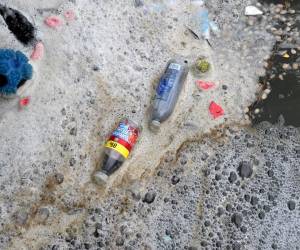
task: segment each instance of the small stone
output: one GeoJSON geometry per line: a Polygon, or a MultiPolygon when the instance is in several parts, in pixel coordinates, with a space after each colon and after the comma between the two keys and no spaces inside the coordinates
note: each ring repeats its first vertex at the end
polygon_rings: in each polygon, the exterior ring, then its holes
{"type": "Polygon", "coordinates": [[[282,65],[282,68],[286,70],[290,68],[290,65],[285,63],[282,65]]]}
{"type": "Polygon", "coordinates": [[[116,240],[116,245],[119,246],[123,246],[124,244],[124,239],[120,237],[119,236],[116,240]]]}
{"type": "Polygon", "coordinates": [[[66,114],[66,109],[64,108],[61,109],[61,113],[64,117],[66,114]]]}
{"type": "Polygon", "coordinates": [[[267,99],[268,95],[265,93],[263,93],[261,97],[262,101],[263,100],[267,99]]]}
{"type": "Polygon", "coordinates": [[[244,161],[240,163],[238,168],[238,172],[240,176],[241,178],[242,176],[242,179],[246,178],[250,178],[253,172],[253,170],[250,162],[244,161]]]}
{"type": "Polygon", "coordinates": [[[210,221],[205,221],[204,224],[206,227],[210,226],[211,225],[210,221]]]}
{"type": "Polygon", "coordinates": [[[75,127],[70,130],[70,135],[76,136],[77,134],[77,128],[75,127]]]}
{"type": "Polygon", "coordinates": [[[59,184],[63,183],[64,179],[64,175],[60,173],[56,173],[54,176],[56,183],[59,184]]]}
{"type": "Polygon", "coordinates": [[[291,200],[289,201],[288,201],[287,205],[290,211],[294,210],[296,206],[296,205],[295,201],[291,200]]]}
{"type": "Polygon", "coordinates": [[[266,212],[270,212],[271,209],[270,208],[268,205],[264,205],[263,208],[265,211],[266,212]]]}
{"type": "Polygon", "coordinates": [[[233,214],[231,218],[231,222],[235,224],[237,228],[238,227],[239,228],[241,226],[243,219],[241,215],[236,213],[234,214],[233,214]]]}
{"type": "Polygon", "coordinates": [[[282,151],[284,151],[284,146],[282,145],[277,145],[277,150],[282,151]]]}
{"type": "Polygon", "coordinates": [[[232,210],[232,205],[231,204],[227,204],[226,207],[226,211],[231,212],[232,210]]]}
{"type": "Polygon", "coordinates": [[[14,217],[15,220],[17,224],[21,225],[25,225],[27,223],[29,216],[29,215],[25,210],[21,210],[21,211],[16,212],[13,217],[14,217]]]}
{"type": "Polygon", "coordinates": [[[93,71],[99,71],[100,69],[100,67],[96,65],[93,66],[93,71]]]}
{"type": "Polygon", "coordinates": [[[250,201],[250,195],[247,194],[246,193],[244,197],[245,201],[250,201]]]}
{"type": "Polygon", "coordinates": [[[139,7],[143,6],[143,1],[141,0],[134,0],[134,5],[135,7],[139,7]]]}
{"type": "Polygon", "coordinates": [[[273,177],[274,176],[274,172],[272,170],[268,170],[267,173],[269,177],[273,177]]]}
{"type": "Polygon", "coordinates": [[[230,183],[232,183],[236,181],[237,179],[237,174],[234,172],[230,172],[230,175],[228,179],[230,183]]]}
{"type": "Polygon", "coordinates": [[[293,63],[292,66],[293,70],[298,70],[299,66],[299,64],[297,63],[293,63]]]}
{"type": "Polygon", "coordinates": [[[76,164],[76,160],[73,158],[72,157],[69,161],[69,165],[72,166],[74,166],[76,164]]]}
{"type": "Polygon", "coordinates": [[[278,248],[276,244],[272,243],[274,244],[271,245],[272,249],[277,249],[278,248]]]}
{"type": "Polygon", "coordinates": [[[219,217],[224,214],[224,209],[221,207],[218,208],[217,216],[219,217]]]}
{"type": "Polygon", "coordinates": [[[292,49],[291,52],[292,54],[296,54],[298,52],[294,49],[292,49]]]}
{"type": "Polygon", "coordinates": [[[266,214],[262,211],[260,212],[259,212],[258,216],[260,219],[264,219],[265,215],[266,214]]]}
{"type": "Polygon", "coordinates": [[[271,89],[268,89],[268,88],[264,90],[264,93],[269,94],[271,93],[271,89]]]}
{"type": "Polygon", "coordinates": [[[48,218],[50,214],[49,210],[47,209],[49,208],[40,208],[37,213],[36,216],[37,220],[42,223],[46,221],[48,218]]]}
{"type": "Polygon", "coordinates": [[[233,250],[240,250],[241,249],[241,245],[238,243],[234,243],[233,246],[233,250]]]}
{"type": "Polygon", "coordinates": [[[209,244],[205,241],[201,241],[201,246],[203,247],[205,247],[209,244]]]}
{"type": "Polygon", "coordinates": [[[256,197],[252,196],[251,199],[250,203],[252,203],[250,204],[254,206],[258,204],[259,199],[256,197]]]}
{"type": "Polygon", "coordinates": [[[87,250],[91,248],[91,244],[89,243],[84,243],[85,250],[86,248],[87,250]]]}
{"type": "Polygon", "coordinates": [[[270,201],[274,201],[275,197],[271,194],[268,194],[268,200],[270,201]]]}
{"type": "Polygon", "coordinates": [[[143,202],[145,202],[149,204],[153,202],[155,200],[156,194],[153,192],[147,192],[144,197],[143,202]]]}
{"type": "Polygon", "coordinates": [[[216,182],[217,181],[221,180],[221,175],[220,174],[216,174],[215,177],[216,182]]]}
{"type": "Polygon", "coordinates": [[[244,226],[241,227],[241,232],[244,233],[248,232],[247,231],[247,228],[244,226]]]}
{"type": "Polygon", "coordinates": [[[171,180],[172,184],[175,185],[180,181],[180,178],[176,176],[173,176],[171,180]]]}

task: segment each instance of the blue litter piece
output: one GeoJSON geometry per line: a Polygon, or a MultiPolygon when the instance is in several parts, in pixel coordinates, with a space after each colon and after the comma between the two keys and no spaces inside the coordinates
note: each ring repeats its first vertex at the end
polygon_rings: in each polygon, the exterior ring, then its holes
{"type": "Polygon", "coordinates": [[[210,37],[210,26],[209,13],[207,9],[203,9],[198,12],[199,17],[199,21],[201,34],[205,37],[203,38],[209,39],[210,37]]]}
{"type": "Polygon", "coordinates": [[[9,49],[0,49],[0,80],[1,78],[0,87],[0,94],[9,95],[16,94],[19,84],[24,81],[31,79],[33,74],[33,70],[32,66],[28,62],[28,58],[22,52],[9,49]]]}

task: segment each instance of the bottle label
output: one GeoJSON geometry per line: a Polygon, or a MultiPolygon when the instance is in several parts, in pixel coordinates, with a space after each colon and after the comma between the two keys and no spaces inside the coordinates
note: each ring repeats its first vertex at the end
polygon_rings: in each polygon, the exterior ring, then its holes
{"type": "Polygon", "coordinates": [[[106,148],[109,148],[114,150],[121,154],[124,158],[128,158],[130,152],[126,147],[121,144],[117,142],[112,140],[108,140],[105,145],[106,148]]]}
{"type": "Polygon", "coordinates": [[[179,71],[180,71],[181,67],[181,65],[175,63],[171,63],[168,67],[165,73],[161,79],[157,88],[157,96],[159,99],[166,100],[168,99],[171,89],[172,89],[179,71]]]}
{"type": "Polygon", "coordinates": [[[112,134],[107,142],[106,141],[105,147],[112,149],[113,149],[121,154],[124,158],[128,158],[130,152],[136,143],[137,140],[139,135],[139,130],[137,127],[130,125],[127,119],[124,119],[126,120],[120,122],[117,128],[112,134]]]}

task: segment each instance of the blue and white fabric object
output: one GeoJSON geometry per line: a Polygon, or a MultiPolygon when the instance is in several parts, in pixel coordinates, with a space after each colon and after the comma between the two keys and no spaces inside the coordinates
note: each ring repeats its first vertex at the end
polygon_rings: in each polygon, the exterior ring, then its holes
{"type": "Polygon", "coordinates": [[[33,74],[33,70],[32,66],[28,63],[28,59],[22,52],[9,49],[0,49],[0,94],[7,95],[12,95],[17,93],[17,89],[26,81],[31,79],[33,74]]]}

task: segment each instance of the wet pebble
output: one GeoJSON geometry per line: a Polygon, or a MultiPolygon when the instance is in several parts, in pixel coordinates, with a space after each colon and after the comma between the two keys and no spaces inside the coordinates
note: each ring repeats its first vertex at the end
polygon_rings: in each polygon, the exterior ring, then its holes
{"type": "Polygon", "coordinates": [[[64,175],[60,173],[57,173],[54,175],[55,181],[58,185],[59,184],[63,183],[64,179],[64,175]]]}
{"type": "Polygon", "coordinates": [[[45,222],[48,218],[50,214],[50,212],[48,208],[40,208],[37,213],[36,216],[37,220],[40,222],[45,222]]]}
{"type": "Polygon", "coordinates": [[[252,166],[250,162],[244,161],[240,163],[238,168],[238,172],[241,178],[242,176],[243,180],[245,178],[250,178],[253,172],[252,166]]]}
{"type": "Polygon", "coordinates": [[[267,173],[269,177],[273,177],[274,176],[274,172],[272,170],[268,170],[267,173]]]}
{"type": "Polygon", "coordinates": [[[74,166],[76,164],[76,160],[73,158],[72,157],[69,161],[69,165],[72,166],[74,166]]]}
{"type": "Polygon", "coordinates": [[[171,179],[172,184],[175,185],[180,181],[180,178],[176,176],[173,176],[171,179]]]}
{"type": "Polygon", "coordinates": [[[134,0],[134,5],[135,7],[139,7],[143,6],[143,1],[141,0],[134,0]]]}
{"type": "Polygon", "coordinates": [[[258,216],[260,219],[264,219],[265,218],[265,214],[262,210],[261,212],[259,212],[258,216]]]}
{"type": "Polygon", "coordinates": [[[230,175],[228,179],[230,183],[232,183],[236,181],[237,179],[237,174],[234,172],[230,172],[230,175]]]}
{"type": "Polygon", "coordinates": [[[248,232],[247,231],[247,228],[244,226],[241,227],[241,232],[244,233],[248,232]]]}
{"type": "Polygon", "coordinates": [[[150,204],[151,203],[155,200],[156,194],[153,192],[147,192],[144,197],[143,200],[143,202],[150,204]]]}
{"type": "Polygon", "coordinates": [[[241,215],[236,213],[234,214],[233,214],[231,218],[231,222],[235,224],[235,226],[239,228],[241,226],[243,219],[241,215]]]}
{"type": "Polygon", "coordinates": [[[14,214],[14,218],[17,224],[21,225],[25,225],[26,224],[29,217],[28,211],[27,213],[25,210],[20,210],[22,211],[19,211],[14,214]]]}
{"type": "Polygon", "coordinates": [[[119,236],[116,240],[116,245],[119,246],[123,246],[124,244],[124,239],[120,237],[119,236]]]}
{"type": "Polygon", "coordinates": [[[291,200],[289,201],[288,201],[287,205],[290,211],[294,210],[296,206],[296,205],[295,201],[291,200]]]}
{"type": "Polygon", "coordinates": [[[77,128],[75,127],[70,130],[70,135],[76,136],[77,134],[77,128]]]}
{"type": "Polygon", "coordinates": [[[250,204],[254,206],[258,204],[258,200],[260,200],[256,197],[252,196],[251,199],[250,203],[252,203],[250,204]]]}

